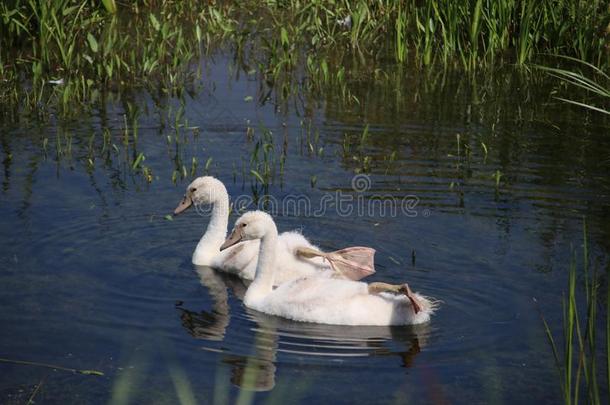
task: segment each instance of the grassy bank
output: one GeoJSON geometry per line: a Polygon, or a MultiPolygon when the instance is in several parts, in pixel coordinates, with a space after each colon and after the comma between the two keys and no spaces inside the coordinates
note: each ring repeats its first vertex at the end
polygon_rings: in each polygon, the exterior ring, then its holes
{"type": "Polygon", "coordinates": [[[218,2],[146,0],[116,5],[113,1],[73,0],[44,1],[38,0],[7,0],[0,5],[0,100],[10,114],[17,109],[41,110],[48,106],[66,114],[102,99],[106,91],[119,91],[131,87],[148,87],[153,92],[172,94],[187,89],[197,71],[191,64],[205,52],[213,52],[219,45],[234,52],[236,60],[244,70],[256,70],[281,96],[290,93],[295,76],[307,79],[312,87],[350,74],[343,67],[346,59],[362,64],[378,61],[401,64],[432,65],[469,70],[490,68],[507,63],[526,64],[543,54],[569,55],[603,68],[608,67],[610,19],[609,5],[601,0],[592,2],[507,0],[496,2],[477,0],[445,1],[316,1],[218,2]]]}

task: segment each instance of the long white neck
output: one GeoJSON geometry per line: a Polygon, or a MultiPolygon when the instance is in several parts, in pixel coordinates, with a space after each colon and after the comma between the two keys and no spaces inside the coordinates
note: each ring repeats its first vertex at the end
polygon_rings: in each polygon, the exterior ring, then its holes
{"type": "Polygon", "coordinates": [[[229,199],[227,191],[222,187],[218,187],[208,192],[212,193],[213,200],[211,218],[206,231],[201,238],[193,255],[192,262],[197,265],[208,266],[212,264],[212,260],[220,253],[219,249],[226,237],[228,225],[229,209],[229,199]]]}
{"type": "Polygon", "coordinates": [[[244,298],[244,303],[248,306],[254,306],[258,302],[266,297],[273,289],[275,268],[276,266],[276,254],[275,250],[277,246],[278,233],[275,225],[271,224],[261,240],[257,265],[255,276],[253,281],[249,287],[244,298]]]}

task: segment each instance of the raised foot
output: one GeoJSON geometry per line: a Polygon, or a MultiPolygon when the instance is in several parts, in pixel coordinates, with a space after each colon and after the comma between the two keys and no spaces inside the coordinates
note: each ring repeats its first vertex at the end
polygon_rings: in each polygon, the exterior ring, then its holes
{"type": "Polygon", "coordinates": [[[400,292],[407,296],[409,299],[413,307],[415,314],[419,313],[422,309],[422,307],[415,295],[411,290],[408,284],[406,283],[400,287],[400,292]]]}
{"type": "Polygon", "coordinates": [[[419,301],[415,295],[412,291],[407,283],[400,285],[396,285],[380,282],[377,282],[369,284],[368,289],[369,293],[373,294],[377,294],[383,292],[389,292],[397,294],[404,294],[410,301],[412,305],[413,309],[416,314],[422,310],[422,306],[419,301]]]}

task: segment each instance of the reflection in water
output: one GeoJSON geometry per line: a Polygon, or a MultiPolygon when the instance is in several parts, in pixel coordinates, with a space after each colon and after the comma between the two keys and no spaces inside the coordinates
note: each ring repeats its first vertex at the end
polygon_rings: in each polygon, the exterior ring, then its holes
{"type": "Polygon", "coordinates": [[[232,365],[231,378],[231,382],[238,387],[251,391],[268,391],[274,388],[276,368],[275,363],[277,350],[278,336],[274,327],[269,325],[264,325],[264,321],[261,325],[263,329],[257,330],[255,334],[254,353],[248,356],[228,356],[223,359],[223,362],[232,365]]]}
{"type": "MultiPolygon", "coordinates": [[[[344,360],[374,356],[395,356],[400,358],[402,367],[411,367],[417,355],[425,345],[430,332],[430,324],[400,327],[358,326],[339,326],[296,322],[263,314],[240,305],[239,308],[246,311],[235,313],[234,320],[239,324],[231,329],[243,334],[253,330],[254,335],[240,336],[235,348],[229,341],[219,350],[224,353],[223,362],[232,366],[231,382],[240,388],[253,391],[267,391],[273,389],[275,385],[277,354],[282,353],[282,361],[289,361],[295,359],[315,362],[320,360],[339,359],[344,360]],[[253,340],[253,344],[250,350],[245,342],[253,340]]],[[[229,296],[229,291],[241,300],[247,288],[241,279],[215,270],[211,268],[198,266],[197,270],[202,284],[207,287],[213,302],[211,311],[204,310],[198,311],[189,310],[181,304],[177,306],[183,326],[190,335],[198,339],[215,342],[225,341],[227,331],[231,318],[229,296]]]]}
{"type": "MultiPolygon", "coordinates": [[[[213,307],[211,312],[204,310],[197,312],[179,307],[182,324],[189,333],[195,338],[216,341],[222,341],[230,321],[230,315],[228,297],[229,275],[218,272],[210,267],[204,266],[196,266],[202,285],[207,287],[213,301],[213,307]]],[[[240,280],[235,278],[231,285],[235,291],[245,291],[245,285],[241,290],[239,287],[240,280]]]]}
{"type": "MultiPolygon", "coordinates": [[[[196,266],[202,285],[207,287],[213,301],[213,307],[211,312],[204,310],[196,312],[178,306],[183,327],[195,338],[213,341],[223,341],[230,320],[229,289],[241,299],[245,293],[246,287],[241,279],[205,266],[196,266]]],[[[261,319],[255,332],[254,353],[248,356],[240,355],[228,355],[223,358],[223,362],[232,366],[231,377],[231,382],[238,387],[253,391],[269,391],[275,386],[275,360],[277,349],[278,336],[274,325],[261,319]]]]}

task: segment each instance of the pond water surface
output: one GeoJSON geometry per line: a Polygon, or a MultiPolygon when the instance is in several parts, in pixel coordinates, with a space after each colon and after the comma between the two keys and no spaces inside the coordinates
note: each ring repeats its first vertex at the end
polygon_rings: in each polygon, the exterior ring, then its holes
{"type": "Polygon", "coordinates": [[[416,71],[400,72],[404,79],[357,77],[348,84],[359,102],[347,103],[333,87],[311,99],[300,93],[301,104],[261,99],[261,85],[254,75],[230,75],[230,58],[219,57],[205,67],[199,90],[184,98],[184,115],[173,121],[181,103],[173,98],[153,99],[144,92],[128,93],[76,121],[23,119],[18,123],[3,123],[0,149],[4,167],[0,197],[0,357],[102,371],[105,376],[90,376],[35,366],[0,363],[0,403],[25,403],[37,387],[37,403],[187,403],[193,398],[200,403],[466,403],[557,403],[561,396],[558,376],[539,314],[540,310],[559,337],[561,322],[561,301],[572,254],[582,257],[583,217],[587,217],[591,259],[604,272],[610,243],[610,134],[607,121],[549,98],[549,82],[527,88],[515,72],[499,72],[493,84],[456,74],[425,75],[416,71]],[[181,177],[182,164],[190,171],[193,156],[198,160],[197,175],[207,172],[225,182],[231,197],[244,203],[268,192],[267,206],[276,202],[274,213],[280,230],[298,229],[326,251],[359,244],[377,248],[375,281],[409,282],[413,289],[443,301],[430,323],[413,327],[344,327],[296,323],[261,314],[243,307],[244,282],[206,268],[194,268],[189,258],[209,219],[201,209],[168,220],[192,176],[181,177]],[[125,111],[138,109],[138,138],[123,145],[125,111]],[[263,171],[264,150],[275,176],[267,190],[258,185],[250,170],[263,171]],[[153,177],[151,184],[131,165],[141,151],[153,177]],[[296,196],[304,204],[297,209],[280,203],[296,196]],[[114,147],[103,145],[103,130],[107,127],[114,147]]]}

